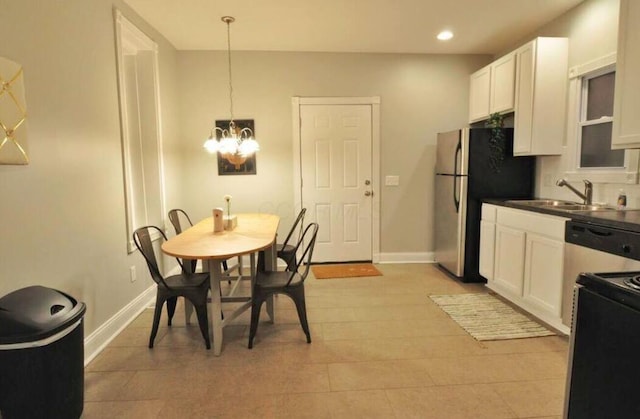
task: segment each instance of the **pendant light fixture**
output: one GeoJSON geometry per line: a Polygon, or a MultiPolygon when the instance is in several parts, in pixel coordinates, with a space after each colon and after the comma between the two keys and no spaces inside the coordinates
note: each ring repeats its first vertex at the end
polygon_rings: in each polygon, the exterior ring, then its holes
{"type": "Polygon", "coordinates": [[[213,153],[217,152],[231,163],[238,166],[244,163],[248,157],[252,155],[259,150],[259,144],[253,137],[253,131],[249,128],[241,128],[237,127],[234,121],[233,106],[233,94],[231,56],[230,29],[230,24],[234,22],[236,18],[229,16],[224,16],[220,19],[227,24],[227,40],[228,62],[229,86],[230,116],[230,120],[228,128],[222,128],[215,126],[212,128],[208,139],[204,142],[204,147],[208,152],[213,153]],[[221,135],[217,139],[217,133],[221,135]]]}

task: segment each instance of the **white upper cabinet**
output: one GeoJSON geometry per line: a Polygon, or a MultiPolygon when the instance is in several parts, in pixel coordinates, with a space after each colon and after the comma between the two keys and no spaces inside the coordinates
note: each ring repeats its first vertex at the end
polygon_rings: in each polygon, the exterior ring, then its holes
{"type": "Polygon", "coordinates": [[[490,66],[487,66],[470,75],[470,99],[469,116],[470,122],[476,122],[487,118],[489,114],[490,104],[490,94],[491,72],[490,66]]]}
{"type": "Polygon", "coordinates": [[[515,57],[514,53],[510,53],[474,73],[470,77],[470,100],[469,119],[471,123],[483,120],[488,118],[490,114],[498,112],[501,113],[512,112],[514,105],[515,65],[515,57]]]}
{"type": "Polygon", "coordinates": [[[515,79],[516,59],[515,53],[511,53],[502,57],[491,64],[490,113],[504,113],[513,111],[515,98],[515,79]]]}
{"type": "Polygon", "coordinates": [[[568,38],[548,38],[540,37],[526,44],[515,51],[516,61],[516,68],[514,120],[514,155],[558,155],[562,153],[562,141],[565,130],[567,75],[568,67],[568,38]]]}
{"type": "Polygon", "coordinates": [[[612,149],[633,148],[640,148],[640,26],[636,23],[640,21],[640,2],[636,0],[620,0],[619,27],[615,88],[612,135],[612,149]]]}

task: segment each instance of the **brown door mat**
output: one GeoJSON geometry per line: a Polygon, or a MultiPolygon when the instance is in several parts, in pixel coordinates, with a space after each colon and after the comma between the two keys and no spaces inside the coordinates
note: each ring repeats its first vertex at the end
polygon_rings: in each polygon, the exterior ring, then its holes
{"type": "Polygon", "coordinates": [[[356,264],[339,264],[315,265],[311,268],[316,279],[343,278],[373,276],[381,276],[382,274],[373,264],[367,263],[358,263],[356,264]]]}

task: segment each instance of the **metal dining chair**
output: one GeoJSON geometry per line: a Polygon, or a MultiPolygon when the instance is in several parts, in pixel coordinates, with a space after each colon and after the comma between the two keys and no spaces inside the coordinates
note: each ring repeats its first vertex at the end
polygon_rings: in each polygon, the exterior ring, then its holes
{"type": "Polygon", "coordinates": [[[306,313],[306,306],[304,288],[304,282],[309,272],[318,230],[318,223],[311,223],[305,228],[293,250],[295,254],[299,249],[304,249],[299,261],[291,269],[284,271],[258,271],[252,293],[250,332],[248,346],[250,350],[253,346],[253,341],[257,332],[262,304],[270,297],[276,294],[284,294],[288,296],[294,301],[301,326],[306,336],[307,343],[312,343],[306,313]],[[301,264],[305,262],[305,267],[301,271],[301,264]]]}
{"type": "Polygon", "coordinates": [[[146,261],[152,278],[157,285],[157,292],[152,329],[149,341],[149,348],[153,348],[154,342],[158,329],[163,306],[167,303],[168,325],[171,326],[176,307],[177,297],[185,297],[195,308],[200,329],[208,350],[211,346],[209,335],[207,308],[207,300],[210,284],[208,273],[195,273],[184,268],[183,264],[177,257],[176,260],[181,267],[181,273],[164,277],[159,270],[154,248],[151,237],[152,233],[158,233],[162,240],[166,241],[167,237],[161,229],[155,226],[146,226],[137,229],[133,235],[134,242],[146,261]]]}
{"type": "MultiPolygon", "coordinates": [[[[283,260],[287,266],[286,270],[294,270],[297,263],[296,249],[297,239],[299,239],[303,231],[303,225],[306,212],[306,208],[302,208],[292,226],[283,243],[276,243],[276,257],[283,260]]],[[[258,271],[262,271],[266,270],[265,257],[264,251],[260,251],[258,257],[258,271]]]]}
{"type": "Polygon", "coordinates": [[[287,265],[287,270],[293,270],[297,264],[296,261],[296,247],[297,249],[296,241],[300,236],[303,231],[303,225],[306,212],[306,208],[302,208],[283,243],[278,243],[276,249],[278,258],[282,259],[287,265]],[[295,244],[290,244],[291,241],[295,244]],[[293,236],[297,233],[296,237],[293,236]]]}

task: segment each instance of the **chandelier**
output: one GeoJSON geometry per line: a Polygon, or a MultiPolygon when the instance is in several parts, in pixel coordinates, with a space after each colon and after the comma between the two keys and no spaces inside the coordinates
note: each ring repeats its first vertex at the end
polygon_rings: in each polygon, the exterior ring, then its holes
{"type": "Polygon", "coordinates": [[[224,158],[237,167],[244,163],[246,159],[259,150],[259,144],[253,137],[253,131],[249,128],[239,128],[234,121],[233,116],[233,96],[230,35],[230,24],[234,22],[236,18],[229,16],[225,16],[220,19],[227,24],[227,40],[228,62],[229,85],[230,119],[228,128],[223,128],[216,126],[212,127],[209,137],[204,144],[204,148],[211,154],[218,152],[224,158]]]}

